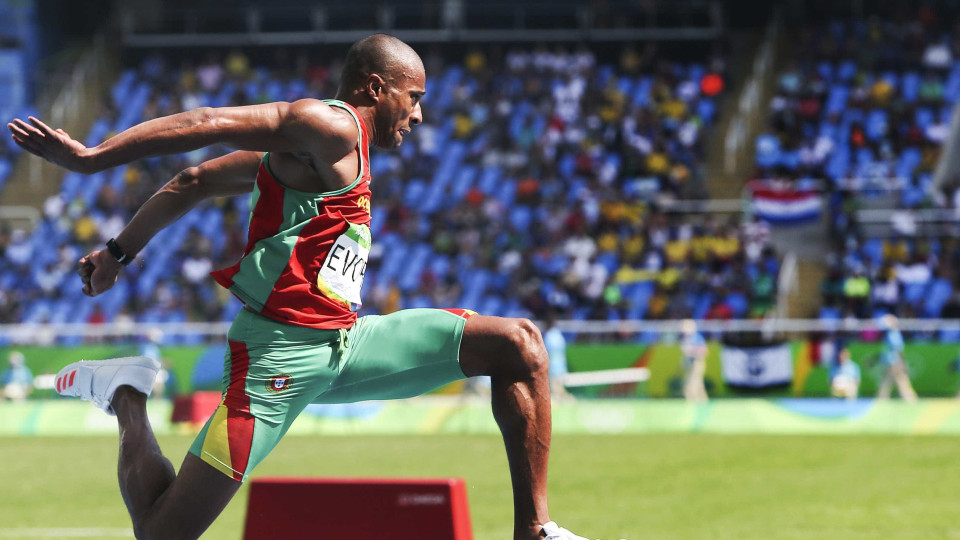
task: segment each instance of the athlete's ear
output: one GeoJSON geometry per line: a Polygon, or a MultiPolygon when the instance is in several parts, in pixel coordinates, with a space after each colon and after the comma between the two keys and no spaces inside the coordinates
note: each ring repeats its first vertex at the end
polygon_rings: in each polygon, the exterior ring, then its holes
{"type": "Polygon", "coordinates": [[[385,81],[379,74],[370,74],[368,77],[365,87],[365,91],[370,99],[377,103],[380,97],[385,91],[385,81]]]}

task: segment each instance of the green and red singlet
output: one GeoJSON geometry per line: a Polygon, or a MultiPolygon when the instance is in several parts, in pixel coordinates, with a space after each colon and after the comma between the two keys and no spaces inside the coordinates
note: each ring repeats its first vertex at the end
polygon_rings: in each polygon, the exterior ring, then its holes
{"type": "Polygon", "coordinates": [[[269,152],[262,158],[251,200],[251,212],[248,240],[243,257],[235,265],[210,273],[217,282],[228,289],[253,311],[278,321],[299,326],[326,329],[350,328],[355,323],[361,304],[360,293],[371,244],[370,228],[370,201],[369,136],[366,126],[354,107],[339,100],[324,100],[329,105],[347,110],[357,123],[359,134],[357,149],[360,161],[360,170],[356,180],[344,189],[325,193],[306,193],[283,186],[269,168],[269,152]]]}

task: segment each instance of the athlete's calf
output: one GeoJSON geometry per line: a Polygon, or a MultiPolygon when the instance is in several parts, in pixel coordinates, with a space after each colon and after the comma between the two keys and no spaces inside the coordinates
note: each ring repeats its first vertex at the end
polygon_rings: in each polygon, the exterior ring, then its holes
{"type": "Polygon", "coordinates": [[[551,434],[551,417],[548,372],[549,362],[539,329],[530,320],[475,316],[467,320],[460,351],[461,368],[467,376],[486,375],[491,376],[493,413],[503,436],[510,468],[514,500],[514,540],[531,540],[540,537],[542,525],[550,522],[547,506],[547,467],[551,434]]]}

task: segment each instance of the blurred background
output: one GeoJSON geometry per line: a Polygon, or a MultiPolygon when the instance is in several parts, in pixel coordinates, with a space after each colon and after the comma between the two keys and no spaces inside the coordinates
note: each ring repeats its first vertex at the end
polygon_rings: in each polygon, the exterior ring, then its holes
{"type": "MultiPolygon", "coordinates": [[[[541,325],[551,357],[556,433],[591,449],[597,433],[628,446],[661,444],[665,455],[684,449],[702,466],[706,455],[679,434],[726,434],[699,440],[710,456],[745,443],[747,455],[768,455],[769,435],[796,434],[792,452],[828,454],[815,468],[855,454],[842,497],[863,501],[847,517],[870,526],[832,526],[816,496],[790,501],[800,536],[851,538],[944,538],[960,533],[937,520],[953,489],[910,468],[899,481],[916,484],[915,522],[885,525],[870,481],[882,472],[867,462],[871,447],[892,464],[905,439],[938,457],[960,430],[960,121],[954,107],[960,94],[960,3],[950,0],[785,0],[759,3],[728,0],[466,0],[307,2],[0,0],[0,117],[35,115],[91,146],[143,120],[191,109],[335,96],[345,52],[351,43],[374,32],[388,32],[410,43],[424,59],[428,77],[421,124],[396,152],[372,151],[374,243],[363,289],[363,316],[419,307],[469,308],[488,315],[529,318],[541,325]],[[804,508],[825,520],[814,529],[804,508]],[[803,439],[843,433],[846,439],[803,439]]],[[[219,398],[226,330],[241,304],[207,275],[234,262],[243,252],[250,205],[246,197],[209,201],[157,236],[124,271],[114,289],[92,300],[81,295],[76,260],[115,236],[145,200],[181,169],[230,151],[222,146],[142,161],[93,175],[66,172],[23,153],[7,138],[0,156],[0,442],[112,432],[116,425],[82,404],[57,399],[51,375],[70,361],[138,354],[159,357],[165,366],[150,413],[158,433],[190,432],[219,398]]],[[[292,432],[305,436],[489,436],[495,433],[483,380],[468,380],[410,402],[309,407],[292,432]]],[[[606,529],[608,537],[794,538],[771,523],[744,526],[700,511],[702,530],[674,508],[647,528],[625,518],[606,529]]],[[[621,464],[593,480],[602,494],[623,470],[621,464]]],[[[33,533],[0,528],[0,537],[39,537],[33,533]]],[[[627,497],[656,487],[638,479],[627,497]]],[[[646,461],[645,478],[665,472],[646,461]]],[[[742,484],[736,473],[720,486],[742,484]]]]}

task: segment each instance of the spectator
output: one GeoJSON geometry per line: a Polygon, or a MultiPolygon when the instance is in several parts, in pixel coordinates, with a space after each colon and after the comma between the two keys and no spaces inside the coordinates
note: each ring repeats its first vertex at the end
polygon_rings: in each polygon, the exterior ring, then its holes
{"type": "Polygon", "coordinates": [[[866,316],[871,287],[869,279],[865,275],[863,266],[859,266],[854,270],[854,275],[849,277],[844,281],[843,292],[846,302],[848,310],[856,316],[862,318],[866,316]]]}
{"type": "Polygon", "coordinates": [[[908,371],[903,354],[904,350],[904,340],[900,331],[897,316],[886,314],[881,319],[881,326],[883,330],[883,347],[880,359],[885,367],[885,372],[877,393],[878,399],[889,399],[892,385],[896,384],[902,399],[909,402],[916,402],[917,396],[911,384],[908,371]]]}
{"type": "Polygon", "coordinates": [[[564,385],[564,379],[568,371],[566,352],[567,344],[562,332],[557,327],[553,315],[548,315],[545,321],[545,330],[543,334],[544,343],[547,351],[550,363],[549,370],[550,377],[551,395],[553,399],[568,399],[573,397],[567,391],[564,385]]]}
{"type": "Polygon", "coordinates": [[[163,331],[158,328],[154,327],[149,329],[143,338],[138,351],[139,355],[154,359],[161,362],[161,369],[158,373],[151,397],[154,399],[160,399],[167,395],[168,397],[177,393],[177,382],[170,368],[170,364],[169,359],[164,356],[160,348],[160,344],[163,339],[163,331]]]}
{"type": "Polygon", "coordinates": [[[24,355],[18,351],[12,351],[8,357],[9,366],[0,376],[0,385],[2,385],[2,397],[12,401],[23,401],[29,396],[33,389],[33,374],[26,365],[24,355]]]}
{"type": "Polygon", "coordinates": [[[881,273],[881,280],[873,286],[873,291],[872,293],[874,306],[878,309],[890,314],[897,315],[900,301],[900,286],[892,269],[886,267],[881,273]]]}
{"type": "Polygon", "coordinates": [[[942,40],[930,43],[926,48],[923,54],[923,65],[932,69],[945,69],[949,68],[952,62],[952,53],[950,48],[950,44],[948,40],[942,40]]]}
{"type": "Polygon", "coordinates": [[[705,388],[704,380],[708,350],[706,342],[702,335],[698,332],[696,322],[690,319],[682,320],[681,327],[682,336],[681,347],[685,375],[683,391],[685,400],[693,402],[704,402],[708,400],[708,395],[705,388]]]}
{"type": "Polygon", "coordinates": [[[857,399],[861,378],[861,374],[859,365],[852,361],[849,349],[845,343],[839,343],[836,345],[837,353],[837,357],[830,370],[830,378],[831,392],[833,396],[850,400],[857,399]]]}
{"type": "Polygon", "coordinates": [[[733,319],[733,311],[727,299],[726,291],[720,295],[720,298],[713,303],[706,315],[706,319],[711,320],[729,320],[733,319]]]}
{"type": "Polygon", "coordinates": [[[843,275],[843,270],[837,265],[833,265],[828,272],[828,274],[821,286],[821,292],[823,305],[832,307],[839,306],[844,296],[844,285],[845,279],[843,275]]]}
{"type": "Polygon", "coordinates": [[[14,229],[11,235],[11,239],[5,251],[6,259],[11,263],[17,266],[26,267],[32,258],[33,250],[30,240],[25,231],[21,229],[14,229]]]}
{"type": "Polygon", "coordinates": [[[750,291],[752,306],[750,313],[751,317],[761,318],[774,307],[776,298],[776,281],[774,276],[766,269],[762,268],[751,282],[750,291]]]}

